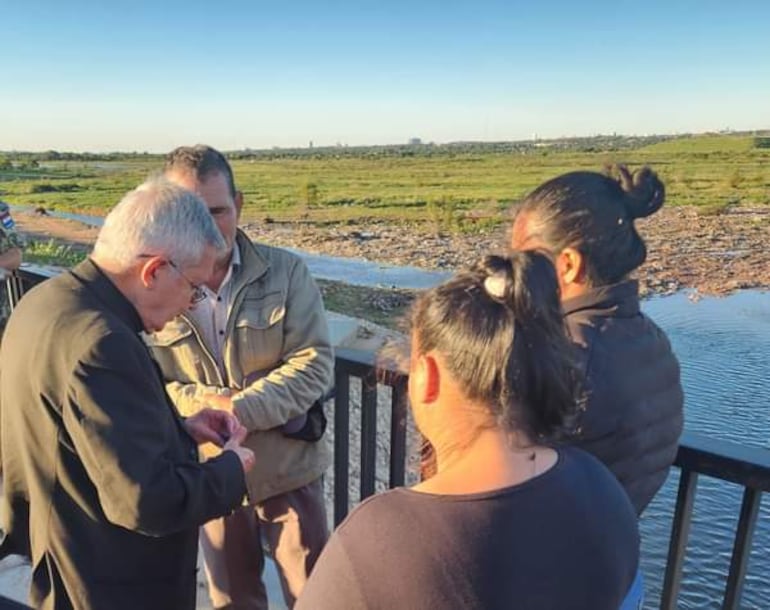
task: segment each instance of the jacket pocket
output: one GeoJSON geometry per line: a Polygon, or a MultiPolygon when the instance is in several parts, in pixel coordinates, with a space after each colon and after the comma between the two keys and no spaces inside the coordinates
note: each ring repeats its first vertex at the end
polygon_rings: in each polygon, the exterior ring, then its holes
{"type": "Polygon", "coordinates": [[[238,358],[242,368],[244,379],[266,369],[271,369],[280,363],[283,354],[284,332],[283,323],[286,312],[285,298],[281,292],[273,292],[257,298],[245,298],[242,302],[234,324],[234,339],[238,358]]]}
{"type": "Polygon", "coordinates": [[[204,352],[190,325],[184,321],[175,319],[168,323],[162,330],[152,334],[143,334],[144,339],[161,371],[165,381],[173,380],[182,383],[200,383],[217,385],[219,382],[215,368],[210,359],[204,356],[204,352]]]}
{"type": "Polygon", "coordinates": [[[241,308],[235,323],[236,330],[248,328],[258,330],[264,330],[282,321],[285,315],[285,304],[283,296],[280,292],[266,294],[262,297],[254,298],[245,297],[242,303],[241,308]]]}

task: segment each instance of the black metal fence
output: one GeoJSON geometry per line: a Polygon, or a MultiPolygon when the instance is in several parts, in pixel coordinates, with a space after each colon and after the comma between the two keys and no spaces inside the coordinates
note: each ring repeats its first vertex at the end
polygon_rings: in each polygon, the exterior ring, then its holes
{"type": "MultiPolygon", "coordinates": [[[[681,470],[661,600],[661,609],[672,610],[676,608],[698,477],[702,475],[734,483],[744,488],[743,498],[722,607],[726,610],[737,610],[740,606],[742,588],[758,516],[762,492],[770,491],[770,450],[745,447],[691,433],[684,433],[674,465],[681,470]]],[[[390,448],[390,486],[401,485],[404,479],[406,435],[406,376],[401,373],[378,369],[372,354],[339,349],[336,362],[335,426],[342,426],[335,430],[335,525],[347,515],[349,457],[347,441],[350,404],[348,390],[350,377],[362,379],[361,417],[362,423],[360,501],[373,493],[375,481],[376,416],[378,387],[392,386],[390,448]]]]}
{"type": "MultiPolygon", "coordinates": [[[[770,451],[746,447],[685,432],[674,464],[681,472],[673,520],[660,607],[666,610],[676,609],[682,575],[682,569],[692,516],[698,476],[709,476],[741,486],[744,491],[722,607],[726,610],[737,610],[740,606],[742,588],[758,516],[762,493],[770,490],[770,451]]],[[[388,487],[404,485],[407,462],[407,376],[402,372],[378,366],[372,353],[349,349],[338,349],[336,355],[334,406],[334,523],[339,524],[348,513],[350,502],[349,491],[351,399],[351,379],[360,379],[360,462],[359,501],[375,493],[378,437],[383,431],[377,431],[378,396],[387,391],[390,411],[388,487]]],[[[24,270],[6,282],[12,298],[19,298],[25,289],[49,276],[38,271],[24,270]]]]}

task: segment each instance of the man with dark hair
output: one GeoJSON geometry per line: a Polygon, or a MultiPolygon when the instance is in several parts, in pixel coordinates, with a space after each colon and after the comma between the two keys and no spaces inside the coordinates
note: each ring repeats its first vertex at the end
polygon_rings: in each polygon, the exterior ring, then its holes
{"type": "Polygon", "coordinates": [[[237,227],[243,199],[235,187],[232,170],[223,155],[209,146],[180,147],[169,154],[163,171],[167,179],[202,196],[227,244],[204,288],[205,296],[192,311],[183,313],[148,340],[167,382],[167,389],[181,412],[191,414],[207,405],[233,412],[250,432],[244,445],[254,450],[258,466],[246,477],[250,504],[228,518],[213,520],[200,530],[211,600],[215,608],[262,609],[268,604],[261,576],[264,565],[262,537],[276,560],[286,603],[291,607],[300,592],[328,536],[321,477],[331,462],[331,452],[323,436],[326,421],[319,401],[331,386],[333,377],[333,356],[321,294],[300,257],[281,249],[251,242],[237,227]]]}

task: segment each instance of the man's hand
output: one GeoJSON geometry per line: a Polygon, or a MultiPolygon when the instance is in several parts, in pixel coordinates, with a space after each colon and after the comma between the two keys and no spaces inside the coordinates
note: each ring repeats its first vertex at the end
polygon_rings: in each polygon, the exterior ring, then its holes
{"type": "Polygon", "coordinates": [[[200,401],[215,409],[232,414],[233,408],[232,399],[228,396],[221,395],[210,393],[201,396],[200,401]]]}
{"type": "Polygon", "coordinates": [[[240,445],[248,434],[246,428],[240,424],[235,416],[224,411],[210,408],[206,408],[185,420],[185,425],[188,431],[198,444],[212,442],[226,451],[234,451],[238,457],[245,472],[249,472],[254,467],[255,459],[253,451],[240,445]]]}
{"type": "Polygon", "coordinates": [[[239,424],[239,427],[236,431],[225,444],[222,449],[225,451],[232,451],[236,453],[240,459],[244,472],[248,472],[253,468],[255,461],[255,457],[253,451],[241,445],[247,434],[246,428],[239,424]]]}
{"type": "Polygon", "coordinates": [[[231,438],[240,437],[239,443],[245,438],[246,430],[231,413],[211,408],[206,408],[185,420],[185,426],[188,432],[199,445],[207,442],[211,442],[222,448],[231,438]],[[242,437],[240,432],[243,428],[242,437]]]}

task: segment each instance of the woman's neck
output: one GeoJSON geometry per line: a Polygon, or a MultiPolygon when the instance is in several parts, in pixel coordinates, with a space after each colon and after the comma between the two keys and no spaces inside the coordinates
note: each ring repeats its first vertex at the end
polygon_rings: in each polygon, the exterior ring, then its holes
{"type": "Polygon", "coordinates": [[[550,469],[556,462],[556,452],[544,446],[519,443],[508,434],[497,428],[489,428],[480,431],[469,445],[462,448],[451,443],[437,442],[434,448],[436,452],[437,472],[433,477],[416,485],[413,490],[430,493],[456,495],[485,492],[517,485],[537,476],[550,469]]]}

